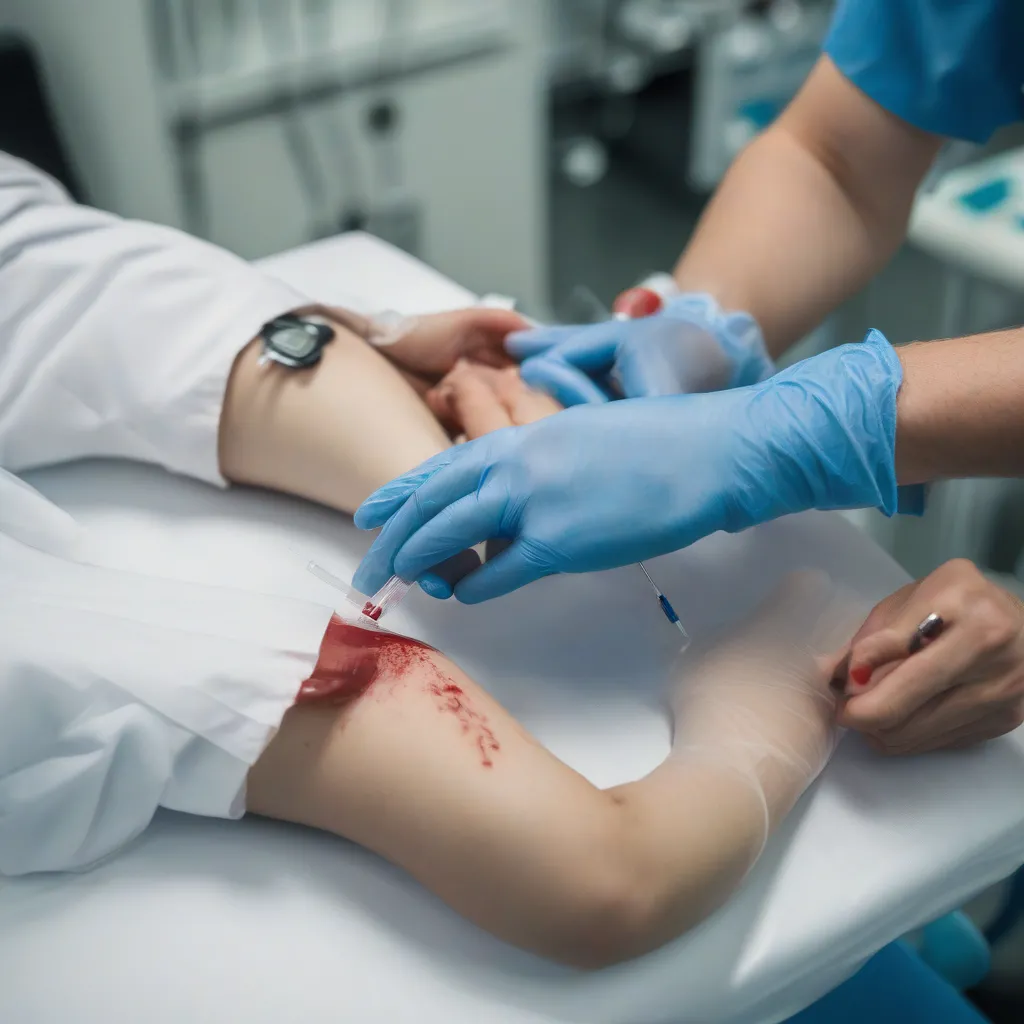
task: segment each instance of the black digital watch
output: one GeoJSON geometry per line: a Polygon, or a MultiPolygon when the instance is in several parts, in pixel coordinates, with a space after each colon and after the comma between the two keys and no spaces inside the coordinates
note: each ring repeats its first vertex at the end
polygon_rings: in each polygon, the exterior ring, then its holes
{"type": "Polygon", "coordinates": [[[270,321],[262,328],[259,336],[263,347],[259,361],[260,365],[273,362],[291,369],[310,368],[320,360],[323,348],[335,338],[335,331],[331,325],[320,317],[287,314],[270,321]]]}

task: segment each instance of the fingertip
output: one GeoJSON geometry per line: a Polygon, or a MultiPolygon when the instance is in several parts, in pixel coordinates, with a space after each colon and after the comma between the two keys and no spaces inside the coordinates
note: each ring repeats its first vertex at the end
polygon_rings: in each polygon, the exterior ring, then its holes
{"type": "Polygon", "coordinates": [[[451,586],[444,580],[437,576],[430,574],[426,574],[417,581],[419,586],[429,597],[440,600],[446,600],[452,597],[453,591],[451,586]]]}
{"type": "Polygon", "coordinates": [[[565,407],[587,404],[605,404],[610,400],[600,387],[583,372],[572,367],[559,360],[541,355],[528,360],[521,365],[520,372],[523,381],[530,387],[543,392],[565,407]]]}
{"type": "Polygon", "coordinates": [[[851,666],[868,666],[874,668],[906,653],[906,642],[892,630],[885,629],[854,641],[851,645],[851,666]]]}
{"type": "Polygon", "coordinates": [[[545,330],[541,329],[530,328],[512,332],[507,335],[504,341],[504,348],[508,355],[518,360],[533,354],[538,347],[543,347],[545,330]]]}
{"type": "Polygon", "coordinates": [[[367,499],[355,512],[353,516],[354,525],[361,530],[371,530],[381,525],[387,518],[380,507],[371,503],[371,499],[367,499]]]}
{"type": "Polygon", "coordinates": [[[859,697],[851,695],[846,695],[837,712],[836,720],[838,725],[842,728],[850,729],[862,733],[868,725],[869,716],[861,713],[859,697]]]}
{"type": "Polygon", "coordinates": [[[400,493],[380,491],[366,499],[353,515],[353,521],[357,528],[364,530],[370,530],[384,526],[403,505],[411,492],[416,487],[402,488],[400,493]]]}
{"type": "Polygon", "coordinates": [[[503,596],[521,588],[554,571],[553,567],[540,565],[535,558],[529,556],[527,547],[521,539],[514,539],[512,543],[492,560],[487,561],[478,569],[464,578],[455,588],[455,598],[465,604],[477,604],[503,596]]]}
{"type": "Polygon", "coordinates": [[[379,572],[374,565],[367,566],[362,562],[353,576],[352,585],[354,589],[365,595],[371,595],[376,593],[388,578],[387,574],[379,572]]]}
{"type": "Polygon", "coordinates": [[[870,683],[873,671],[873,666],[863,663],[861,664],[852,664],[849,670],[848,675],[850,683],[856,690],[866,688],[870,683]]]}

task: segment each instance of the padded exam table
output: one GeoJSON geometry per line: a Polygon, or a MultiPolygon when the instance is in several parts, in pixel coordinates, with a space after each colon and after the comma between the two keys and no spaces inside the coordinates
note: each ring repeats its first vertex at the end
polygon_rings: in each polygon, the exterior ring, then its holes
{"type": "MultiPolygon", "coordinates": [[[[770,1024],[797,1012],[853,973],[873,952],[909,929],[943,914],[1024,862],[1024,735],[1018,733],[974,752],[883,762],[849,736],[821,781],[770,845],[741,892],[695,932],[638,961],[591,975],[559,968],[502,944],[464,921],[395,867],[338,838],[266,821],[224,822],[162,813],[134,846],[89,873],[0,883],[0,1020],[12,1024],[215,1024],[466,1022],[616,1024],[770,1024]]],[[[423,637],[459,661],[561,758],[602,787],[637,777],[656,766],[668,749],[669,727],[658,699],[678,635],[661,617],[636,567],[588,577],[552,578],[480,607],[435,602],[414,591],[390,625],[423,637]]],[[[332,592],[303,570],[311,557],[343,576],[351,573],[369,541],[345,518],[308,504],[254,492],[223,493],[143,467],[92,463],[39,472],[31,481],[97,532],[104,561],[194,581],[284,593],[332,603],[332,592]]],[[[736,536],[718,535],[650,566],[694,635],[749,611],[789,568],[818,565],[874,601],[906,580],[887,556],[839,517],[809,513],[736,536]]],[[[266,266],[319,300],[370,310],[429,311],[470,304],[475,297],[414,260],[365,235],[351,234],[275,257],[266,266]]]]}

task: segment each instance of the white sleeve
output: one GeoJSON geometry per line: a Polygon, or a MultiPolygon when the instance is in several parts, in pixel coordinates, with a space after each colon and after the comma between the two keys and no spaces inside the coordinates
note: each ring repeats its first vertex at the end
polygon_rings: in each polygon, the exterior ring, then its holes
{"type": "Polygon", "coordinates": [[[48,504],[42,496],[0,471],[0,776],[0,874],[83,869],[110,855],[143,831],[159,806],[207,816],[237,817],[243,813],[246,773],[263,751],[305,679],[311,676],[332,609],[305,602],[195,585],[101,568],[74,561],[77,528],[55,508],[41,519],[31,515],[33,504],[43,514],[48,504]]]}
{"type": "Polygon", "coordinates": [[[121,457],[150,462],[215,483],[223,483],[217,464],[217,432],[226,383],[235,356],[268,319],[310,303],[308,298],[223,250],[166,227],[129,221],[72,202],[55,182],[29,165],[0,153],[0,464],[13,471],[88,456],[121,457]]]}

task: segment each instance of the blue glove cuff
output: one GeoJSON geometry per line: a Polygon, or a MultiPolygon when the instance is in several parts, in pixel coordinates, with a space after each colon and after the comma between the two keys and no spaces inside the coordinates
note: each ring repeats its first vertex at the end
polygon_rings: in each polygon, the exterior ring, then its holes
{"type": "Polygon", "coordinates": [[[688,293],[669,300],[661,314],[668,318],[686,321],[704,329],[714,336],[733,366],[733,374],[727,388],[742,387],[762,381],[773,375],[776,369],[766,349],[762,333],[755,319],[745,312],[724,313],[711,295],[704,293],[688,293]]]}
{"type": "Polygon", "coordinates": [[[881,333],[871,329],[861,344],[847,344],[797,363],[751,389],[759,398],[747,407],[756,414],[749,432],[761,439],[768,454],[768,465],[754,474],[761,485],[751,492],[736,491],[743,499],[739,525],[749,525],[808,509],[830,510],[875,507],[891,517],[899,508],[895,467],[896,397],[902,382],[902,365],[895,351],[881,333]]]}

